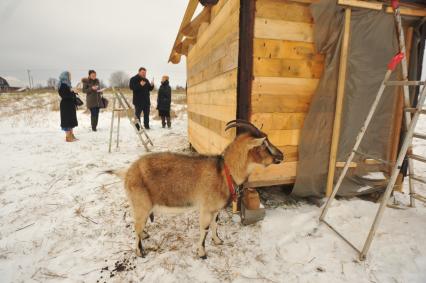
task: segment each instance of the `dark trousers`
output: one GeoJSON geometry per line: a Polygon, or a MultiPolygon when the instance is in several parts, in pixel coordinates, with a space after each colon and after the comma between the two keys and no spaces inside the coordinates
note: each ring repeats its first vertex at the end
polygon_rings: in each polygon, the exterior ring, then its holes
{"type": "Polygon", "coordinates": [[[159,116],[161,117],[163,129],[165,127],[166,123],[167,120],[167,125],[170,129],[171,126],[170,111],[159,110],[159,116]]]}
{"type": "Polygon", "coordinates": [[[96,131],[97,126],[98,122],[99,115],[100,109],[99,107],[92,107],[94,108],[90,108],[91,116],[91,122],[92,130],[96,131]]]}
{"type": "Polygon", "coordinates": [[[149,119],[150,105],[135,105],[135,114],[136,116],[139,120],[140,122],[141,113],[143,112],[144,117],[143,118],[143,123],[145,128],[149,128],[149,119]]]}

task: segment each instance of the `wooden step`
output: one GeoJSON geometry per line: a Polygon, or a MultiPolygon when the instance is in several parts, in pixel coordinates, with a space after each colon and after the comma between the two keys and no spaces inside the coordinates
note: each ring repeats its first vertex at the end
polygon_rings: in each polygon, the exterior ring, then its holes
{"type": "Polygon", "coordinates": [[[386,84],[384,85],[389,86],[416,86],[422,85],[426,84],[422,81],[388,81],[384,83],[386,84]]]}
{"type": "Polygon", "coordinates": [[[416,181],[426,184],[426,179],[417,175],[410,175],[410,178],[416,181]]]}
{"type": "Polygon", "coordinates": [[[426,203],[426,197],[423,196],[415,193],[411,195],[412,197],[418,200],[426,203]]]}
{"type": "MultiPolygon", "coordinates": [[[[405,108],[404,111],[412,113],[414,113],[418,111],[417,108],[405,108]]],[[[420,112],[422,114],[426,114],[426,109],[421,109],[420,112]]]]}
{"type": "Polygon", "coordinates": [[[414,138],[423,139],[425,139],[426,141],[426,135],[425,134],[415,133],[413,135],[414,138]]]}
{"type": "Polygon", "coordinates": [[[378,162],[379,163],[388,165],[393,166],[393,164],[388,161],[382,159],[369,154],[358,151],[352,151],[355,153],[359,155],[367,158],[368,159],[370,164],[372,163],[371,160],[374,160],[378,162]]]}
{"type": "Polygon", "coordinates": [[[414,160],[426,163],[426,158],[422,156],[414,154],[409,154],[408,157],[414,160]]]}

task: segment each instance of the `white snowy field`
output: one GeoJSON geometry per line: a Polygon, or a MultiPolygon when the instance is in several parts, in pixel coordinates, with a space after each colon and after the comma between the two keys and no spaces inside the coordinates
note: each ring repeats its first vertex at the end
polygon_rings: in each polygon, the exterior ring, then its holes
{"type": "MultiPolygon", "coordinates": [[[[219,233],[225,242],[224,246],[213,246],[208,238],[206,249],[209,259],[201,260],[196,257],[196,243],[198,239],[198,225],[196,212],[190,212],[176,216],[156,215],[155,222],[146,225],[151,238],[144,242],[148,252],[147,258],[136,258],[133,251],[134,239],[131,214],[121,182],[113,176],[101,174],[102,170],[126,167],[146,151],[138,143],[127,120],[122,120],[120,148],[107,153],[111,112],[101,112],[99,132],[90,132],[90,116],[82,111],[78,113],[79,126],[75,132],[80,141],[73,143],[64,143],[64,133],[59,130],[59,112],[50,110],[43,102],[37,109],[15,112],[25,100],[29,106],[33,100],[48,101],[56,98],[46,95],[35,95],[14,103],[6,103],[7,99],[0,99],[0,282],[238,282],[426,282],[426,206],[418,201],[416,208],[386,210],[383,223],[378,232],[366,261],[360,262],[352,249],[325,226],[318,223],[320,208],[303,203],[268,210],[264,220],[252,226],[243,226],[233,222],[228,211],[221,211],[219,233]]],[[[358,199],[335,201],[327,219],[340,228],[343,233],[360,246],[366,235],[378,205],[358,199]]],[[[179,111],[178,118],[174,119],[172,129],[161,129],[159,120],[153,120],[149,133],[155,145],[152,151],[188,151],[185,111],[179,111]]],[[[416,141],[415,152],[426,154],[426,144],[416,141]]],[[[396,198],[404,205],[408,204],[407,194],[396,193],[396,198]]],[[[421,130],[426,133],[426,121],[422,121],[421,130]]],[[[417,184],[419,191],[426,195],[426,189],[417,184]]],[[[426,175],[426,166],[418,169],[426,175]]],[[[174,105],[175,109],[183,105],[174,105]]]]}

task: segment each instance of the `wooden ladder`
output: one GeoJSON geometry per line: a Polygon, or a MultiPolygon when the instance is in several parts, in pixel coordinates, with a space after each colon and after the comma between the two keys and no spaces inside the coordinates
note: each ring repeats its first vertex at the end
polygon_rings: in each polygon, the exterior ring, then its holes
{"type": "MultiPolygon", "coordinates": [[[[112,114],[110,131],[109,148],[109,153],[111,153],[112,143],[113,138],[114,120],[115,112],[125,112],[128,119],[130,123],[141,143],[145,147],[146,151],[150,151],[149,145],[154,146],[152,141],[141,124],[139,119],[135,115],[134,109],[132,108],[130,104],[125,97],[123,93],[114,90],[113,107],[112,114]],[[118,103],[118,108],[116,107],[118,103]]],[[[118,114],[116,145],[117,149],[119,146],[120,121],[120,114],[118,114]]]]}
{"type": "Polygon", "coordinates": [[[399,36],[399,41],[400,53],[394,56],[388,65],[387,71],[367,116],[356,138],[355,143],[329,198],[321,213],[320,220],[330,227],[339,236],[354,249],[359,253],[360,260],[365,260],[369,248],[382,219],[383,213],[387,205],[403,163],[406,159],[408,161],[409,177],[410,206],[415,206],[415,200],[426,202],[426,197],[416,193],[414,188],[413,181],[418,181],[426,184],[426,179],[414,174],[413,160],[421,161],[426,163],[426,157],[419,156],[411,153],[412,139],[417,138],[426,139],[426,135],[414,132],[416,126],[420,115],[426,113],[426,109],[423,108],[426,97],[426,82],[418,81],[408,81],[408,75],[405,42],[401,17],[397,0],[393,2],[394,15],[399,36]],[[391,176],[388,181],[387,186],[381,200],[380,206],[377,212],[367,238],[361,251],[356,247],[329,223],[325,220],[329,207],[336,196],[356,154],[375,159],[377,162],[390,165],[392,167],[391,176]],[[404,102],[404,119],[406,128],[406,132],[396,162],[392,163],[358,151],[358,149],[379,103],[385,88],[391,86],[399,86],[403,87],[404,102]],[[422,86],[418,99],[417,105],[413,107],[410,102],[409,91],[409,86],[422,86]],[[391,74],[401,62],[403,81],[389,81],[391,74]]]}

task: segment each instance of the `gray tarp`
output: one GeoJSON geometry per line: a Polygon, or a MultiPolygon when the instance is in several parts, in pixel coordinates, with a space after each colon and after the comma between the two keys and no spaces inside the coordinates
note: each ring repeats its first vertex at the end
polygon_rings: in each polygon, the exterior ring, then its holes
{"type": "MultiPolygon", "coordinates": [[[[312,101],[301,135],[299,150],[299,158],[296,182],[292,193],[299,196],[324,196],[328,167],[337,88],[339,62],[343,30],[344,11],[342,7],[337,6],[335,0],[323,0],[318,3],[312,5],[311,9],[315,24],[315,42],[317,51],[326,55],[324,72],[312,101]]],[[[359,10],[352,10],[348,63],[343,108],[341,130],[337,157],[337,161],[345,161],[349,154],[355,142],[355,138],[367,114],[382,81],[389,61],[398,51],[393,14],[387,14],[381,11],[359,10]]],[[[360,151],[387,160],[391,145],[390,140],[397,96],[395,88],[386,88],[381,101],[372,122],[360,147],[360,151]]],[[[354,161],[358,163],[358,167],[350,170],[349,177],[345,179],[339,194],[347,196],[358,194],[359,188],[365,186],[360,182],[360,177],[370,171],[384,170],[384,167],[365,165],[357,156],[354,161]]],[[[336,179],[341,171],[336,170],[336,179]]]]}

